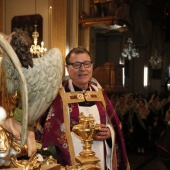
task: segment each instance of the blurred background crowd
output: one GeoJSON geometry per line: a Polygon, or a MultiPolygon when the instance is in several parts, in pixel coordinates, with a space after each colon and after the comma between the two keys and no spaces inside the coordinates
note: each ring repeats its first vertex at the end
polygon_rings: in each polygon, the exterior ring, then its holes
{"type": "Polygon", "coordinates": [[[153,93],[147,98],[141,94],[137,94],[129,93],[127,94],[113,95],[110,97],[113,107],[114,105],[115,110],[119,117],[122,124],[123,133],[127,149],[130,150],[134,151],[140,154],[144,154],[149,149],[155,147],[155,142],[160,136],[162,132],[165,128],[170,122],[170,96],[166,95],[162,96],[157,93],[153,93]]]}

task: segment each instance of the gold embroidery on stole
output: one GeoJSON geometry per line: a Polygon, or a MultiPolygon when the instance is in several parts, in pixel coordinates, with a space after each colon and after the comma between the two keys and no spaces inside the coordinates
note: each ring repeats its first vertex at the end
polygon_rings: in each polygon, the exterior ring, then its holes
{"type": "Polygon", "coordinates": [[[86,100],[87,101],[101,101],[105,109],[106,109],[106,104],[103,95],[102,91],[99,87],[98,90],[98,92],[94,91],[86,91],[85,95],[84,93],[83,95],[82,91],[70,92],[64,92],[63,88],[60,88],[59,91],[60,94],[63,102],[63,106],[64,120],[65,125],[66,135],[68,142],[69,152],[71,153],[70,156],[72,165],[74,165],[76,164],[75,159],[75,154],[72,139],[70,129],[70,123],[68,113],[68,104],[73,103],[77,103],[82,102],[86,100]]]}

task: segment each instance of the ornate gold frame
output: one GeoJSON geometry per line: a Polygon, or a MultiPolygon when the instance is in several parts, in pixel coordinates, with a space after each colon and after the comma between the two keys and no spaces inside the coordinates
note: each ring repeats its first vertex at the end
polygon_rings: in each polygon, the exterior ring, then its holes
{"type": "Polygon", "coordinates": [[[15,16],[12,18],[11,25],[11,32],[14,31],[14,28],[18,28],[24,30],[26,30],[31,39],[32,39],[32,34],[34,31],[35,30],[34,26],[36,23],[37,27],[37,31],[39,32],[38,44],[40,44],[43,38],[43,19],[41,15],[39,14],[32,14],[34,15],[29,15],[15,16]]]}
{"type": "Polygon", "coordinates": [[[122,16],[123,10],[124,10],[122,6],[123,6],[123,2],[117,2],[113,0],[89,0],[89,14],[83,11],[81,12],[80,17],[79,24],[81,28],[85,28],[89,27],[93,25],[97,25],[102,24],[107,27],[107,26],[112,25],[117,25],[122,26],[126,25],[128,28],[129,24],[128,18],[127,16],[125,17],[122,16]]]}
{"type": "Polygon", "coordinates": [[[125,22],[125,21],[117,19],[115,16],[109,16],[105,17],[98,17],[94,18],[80,19],[80,23],[79,23],[81,28],[87,28],[93,25],[99,24],[103,24],[109,26],[107,25],[112,25],[116,24],[120,25],[118,24],[123,25],[121,24],[126,23],[127,25],[129,24],[125,22]]]}

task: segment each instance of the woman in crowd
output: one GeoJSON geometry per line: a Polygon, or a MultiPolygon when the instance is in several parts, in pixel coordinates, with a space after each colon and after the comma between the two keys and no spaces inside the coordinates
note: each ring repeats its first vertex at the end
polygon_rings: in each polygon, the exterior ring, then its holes
{"type": "Polygon", "coordinates": [[[115,106],[115,110],[121,122],[122,126],[123,134],[125,141],[127,141],[128,135],[128,114],[129,108],[126,103],[126,100],[125,95],[121,94],[119,97],[117,102],[115,106]]]}
{"type": "Polygon", "coordinates": [[[134,110],[137,106],[137,103],[135,99],[134,94],[130,93],[126,95],[126,104],[128,108],[128,112],[126,117],[128,118],[126,118],[127,124],[127,132],[126,137],[127,137],[126,141],[126,145],[129,149],[133,149],[133,131],[134,129],[133,124],[134,110]]]}
{"type": "Polygon", "coordinates": [[[134,115],[135,114],[133,122],[134,122],[134,137],[138,153],[144,153],[148,142],[148,137],[149,131],[148,120],[149,110],[147,106],[147,102],[146,104],[145,100],[141,99],[138,101],[138,105],[134,111],[134,115]]]}
{"type": "Polygon", "coordinates": [[[151,131],[151,135],[153,142],[159,137],[161,133],[165,126],[164,116],[162,107],[159,96],[158,94],[153,94],[151,97],[150,101],[149,101],[148,105],[150,112],[150,114],[148,118],[149,120],[149,124],[151,131]]]}

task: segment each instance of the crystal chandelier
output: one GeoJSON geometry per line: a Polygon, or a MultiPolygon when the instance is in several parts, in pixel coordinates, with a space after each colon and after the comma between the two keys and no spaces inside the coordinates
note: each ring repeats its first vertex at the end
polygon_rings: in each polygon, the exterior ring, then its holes
{"type": "Polygon", "coordinates": [[[161,69],[161,65],[162,61],[161,56],[157,54],[157,52],[155,49],[154,56],[153,54],[149,60],[150,64],[153,70],[154,69],[161,69]]]}
{"type": "Polygon", "coordinates": [[[39,33],[37,31],[37,26],[35,23],[34,28],[35,26],[35,30],[32,34],[33,39],[34,43],[35,44],[31,45],[30,51],[33,55],[34,58],[40,57],[44,55],[44,54],[47,50],[48,49],[44,48],[44,43],[42,40],[41,45],[41,46],[37,44],[38,42],[39,33]]]}
{"type": "Polygon", "coordinates": [[[130,61],[132,58],[139,57],[139,55],[138,51],[133,44],[133,42],[131,38],[128,38],[127,44],[124,46],[122,53],[121,52],[122,57],[126,58],[127,57],[130,61]]]}

